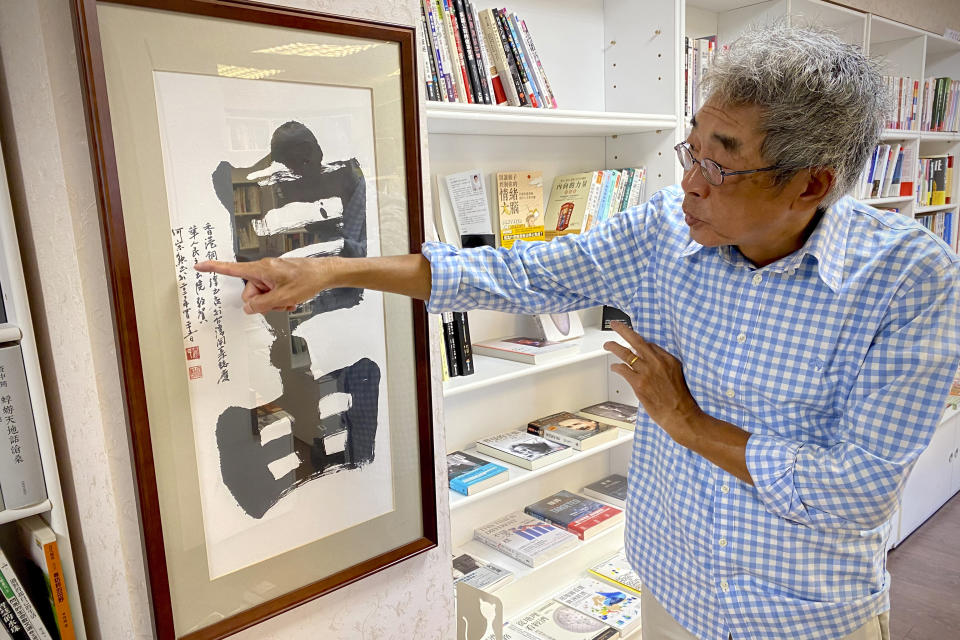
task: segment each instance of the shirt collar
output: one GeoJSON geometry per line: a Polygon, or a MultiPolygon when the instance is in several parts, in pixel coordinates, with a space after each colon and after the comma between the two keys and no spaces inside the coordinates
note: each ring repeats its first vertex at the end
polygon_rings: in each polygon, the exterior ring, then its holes
{"type": "MultiPolygon", "coordinates": [[[[851,197],[845,196],[825,211],[823,216],[801,249],[767,266],[767,270],[775,272],[794,272],[801,264],[804,258],[808,255],[816,259],[818,276],[832,291],[837,292],[842,284],[848,230],[852,207],[855,202],[851,197]]],[[[734,264],[742,263],[749,264],[734,247],[727,245],[717,247],[718,254],[729,263],[734,264]]],[[[691,239],[679,253],[679,257],[688,257],[699,253],[704,246],[691,239]]]]}

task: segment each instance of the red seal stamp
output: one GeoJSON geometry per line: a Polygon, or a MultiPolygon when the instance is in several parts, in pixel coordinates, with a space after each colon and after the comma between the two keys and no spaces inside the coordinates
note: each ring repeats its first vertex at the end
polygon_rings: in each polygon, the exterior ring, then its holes
{"type": "Polygon", "coordinates": [[[197,346],[194,346],[185,348],[187,360],[196,360],[200,358],[199,347],[197,346]]]}
{"type": "Polygon", "coordinates": [[[190,366],[189,369],[189,379],[192,380],[198,379],[202,377],[202,366],[190,366]]]}

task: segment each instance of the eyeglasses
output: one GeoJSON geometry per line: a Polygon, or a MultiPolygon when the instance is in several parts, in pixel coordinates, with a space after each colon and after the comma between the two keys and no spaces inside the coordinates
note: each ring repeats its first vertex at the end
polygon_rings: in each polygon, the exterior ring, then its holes
{"type": "Polygon", "coordinates": [[[674,147],[679,161],[684,171],[686,172],[691,170],[695,164],[699,164],[701,173],[708,183],[714,186],[720,186],[723,182],[725,176],[742,175],[772,170],[779,168],[776,164],[768,167],[757,169],[737,171],[727,171],[714,161],[706,158],[699,160],[693,157],[691,147],[688,142],[684,141],[674,147]]]}

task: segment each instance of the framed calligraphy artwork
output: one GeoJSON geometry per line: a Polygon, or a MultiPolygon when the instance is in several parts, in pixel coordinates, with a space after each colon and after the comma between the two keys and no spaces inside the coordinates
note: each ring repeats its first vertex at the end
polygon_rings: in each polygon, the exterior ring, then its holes
{"type": "Polygon", "coordinates": [[[368,290],[334,288],[289,311],[245,316],[240,296],[243,282],[192,269],[206,259],[249,261],[267,257],[361,257],[415,253],[423,240],[414,30],[238,1],[202,0],[75,0],[76,21],[107,256],[158,636],[163,639],[218,639],[437,545],[426,315],[422,304],[368,290]]]}

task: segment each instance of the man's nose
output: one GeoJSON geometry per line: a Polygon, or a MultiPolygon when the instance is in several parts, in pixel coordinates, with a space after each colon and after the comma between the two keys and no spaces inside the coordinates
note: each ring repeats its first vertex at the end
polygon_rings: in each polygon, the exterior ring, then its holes
{"type": "Polygon", "coordinates": [[[681,182],[681,186],[686,195],[691,195],[703,198],[708,195],[711,187],[710,183],[704,177],[699,164],[694,164],[690,169],[685,171],[681,182]]]}

